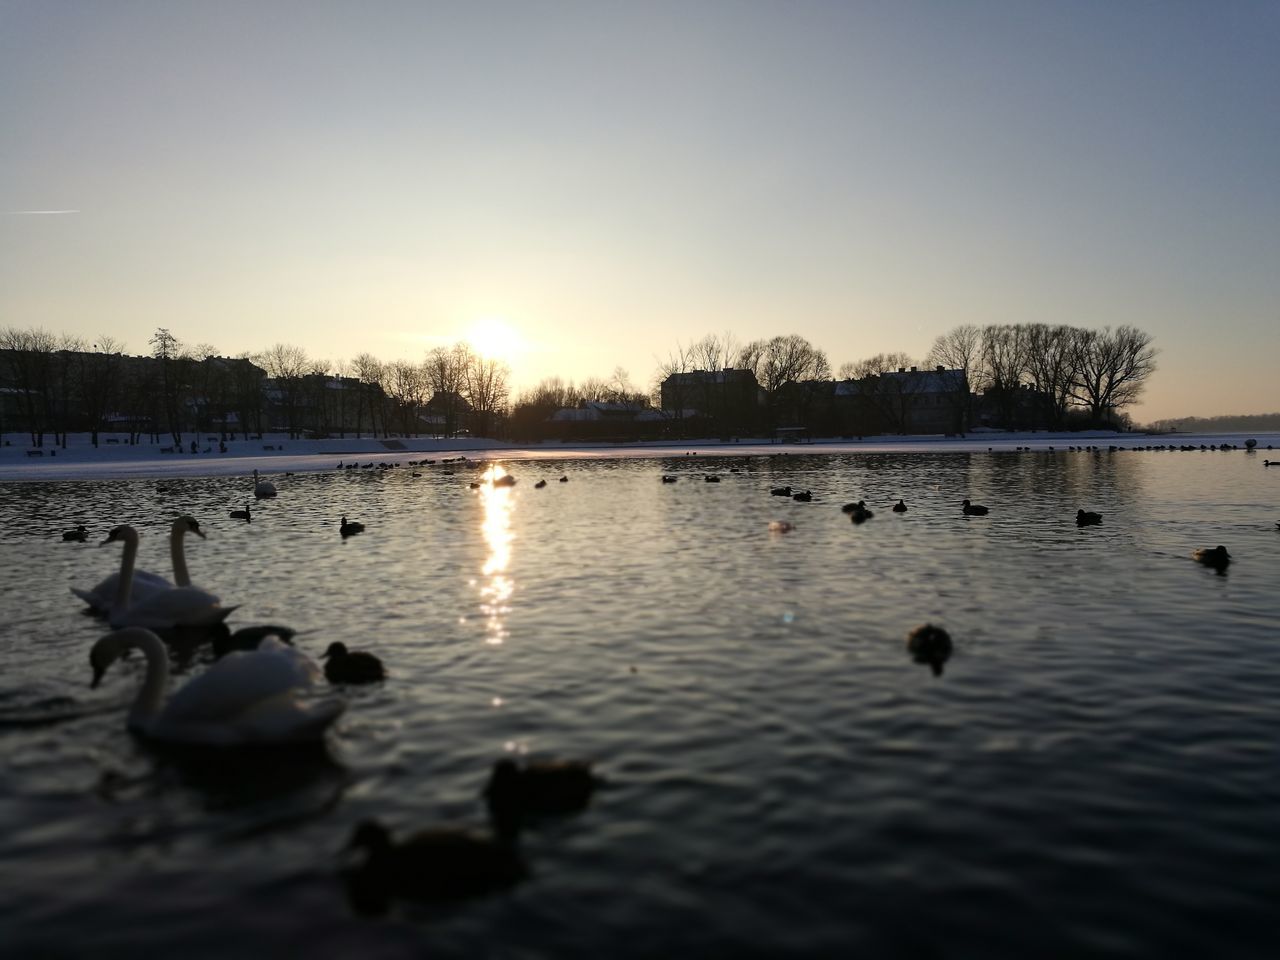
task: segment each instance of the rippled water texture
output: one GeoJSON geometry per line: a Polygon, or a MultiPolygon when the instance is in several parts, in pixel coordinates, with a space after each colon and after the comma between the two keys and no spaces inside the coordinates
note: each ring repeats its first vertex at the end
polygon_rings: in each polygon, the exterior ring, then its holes
{"type": "Polygon", "coordinates": [[[516,487],[469,489],[482,470],[468,465],[274,476],[280,497],[254,505],[251,525],[228,519],[250,488],[239,478],[0,484],[0,655],[0,939],[11,956],[275,955],[820,956],[1266,955],[1272,946],[1280,846],[1280,634],[1280,470],[1247,453],[922,453],[505,461],[516,487]],[[91,691],[87,649],[104,630],[68,592],[116,568],[119,548],[94,546],[116,522],[141,529],[141,566],[167,572],[164,532],[179,511],[198,516],[209,536],[187,548],[193,579],[239,605],[231,624],[288,623],[314,656],[334,639],[381,654],[392,672],[386,684],[349,690],[350,707],[321,751],[201,756],[138,742],[123,726],[143,665],[134,655],[91,691]],[[492,762],[507,751],[594,758],[609,782],[585,813],[542,824],[521,838],[532,875],[509,893],[444,906],[398,903],[385,918],[362,917],[349,906],[338,872],[353,824],[375,815],[398,833],[446,821],[481,819],[480,791],[492,762]],[[925,620],[946,626],[957,646],[940,677],[907,656],[904,634],[925,620]],[[1236,559],[1223,575],[1190,560],[1191,550],[1223,543],[1236,559]],[[877,514],[857,527],[838,508],[860,498],[877,514]],[[810,504],[769,496],[781,484],[813,491],[810,504]],[[91,543],[60,543],[61,529],[88,524],[91,543]],[[368,530],[343,542],[336,523],[344,513],[368,530]],[[962,517],[962,497],[991,506],[989,517],[962,517]],[[1102,526],[1076,528],[1077,508],[1101,511],[1102,526]]]}

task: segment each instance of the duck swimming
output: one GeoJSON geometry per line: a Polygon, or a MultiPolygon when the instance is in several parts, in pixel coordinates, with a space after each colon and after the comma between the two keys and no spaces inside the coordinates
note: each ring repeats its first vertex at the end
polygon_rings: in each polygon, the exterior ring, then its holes
{"type": "Polygon", "coordinates": [[[965,516],[986,516],[989,512],[989,508],[983,505],[973,504],[969,499],[962,500],[962,510],[965,516]]]}
{"type": "Polygon", "coordinates": [[[509,818],[527,815],[560,815],[578,812],[586,808],[594,790],[601,781],[593,775],[591,762],[578,760],[530,760],[519,766],[512,758],[503,758],[496,762],[483,795],[495,822],[503,822],[509,818]]]}
{"type": "Polygon", "coordinates": [[[373,654],[361,651],[349,651],[343,642],[332,642],[322,656],[325,661],[324,672],[327,679],[332,683],[366,683],[385,680],[385,671],[381,660],[373,654]]]}
{"type": "Polygon", "coordinates": [[[908,509],[903,500],[899,498],[899,501],[891,508],[893,512],[899,513],[906,512],[908,509]]]}
{"type": "Polygon", "coordinates": [[[1232,557],[1224,546],[1220,545],[1213,548],[1204,548],[1195,550],[1192,556],[1198,562],[1206,566],[1212,567],[1220,572],[1224,571],[1231,561],[1232,557]]]}
{"type": "Polygon", "coordinates": [[[926,623],[915,628],[908,633],[906,640],[907,650],[915,662],[929,665],[935,677],[942,675],[944,665],[951,655],[953,647],[951,638],[945,629],[926,623]]]}
{"type": "Polygon", "coordinates": [[[341,518],[339,532],[344,539],[353,535],[358,534],[363,532],[365,528],[363,523],[349,521],[344,514],[341,518]]]}
{"type": "Polygon", "coordinates": [[[1083,509],[1078,509],[1076,517],[1076,522],[1077,526],[1081,527],[1089,525],[1099,525],[1102,521],[1102,517],[1100,513],[1083,511],[1083,509]]]}
{"type": "Polygon", "coordinates": [[[62,540],[65,542],[85,542],[89,533],[84,525],[78,525],[75,529],[62,532],[62,540]]]}

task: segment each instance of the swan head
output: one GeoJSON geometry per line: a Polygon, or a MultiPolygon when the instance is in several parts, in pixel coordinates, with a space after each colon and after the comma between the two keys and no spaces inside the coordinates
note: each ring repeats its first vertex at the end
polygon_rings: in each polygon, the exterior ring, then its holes
{"type": "Polygon", "coordinates": [[[127,542],[131,539],[136,541],[137,537],[136,531],[130,525],[125,524],[114,527],[109,531],[107,536],[99,545],[104,545],[116,542],[127,542]]]}
{"type": "Polygon", "coordinates": [[[207,539],[206,535],[201,531],[198,521],[193,517],[189,515],[182,515],[174,520],[172,527],[172,531],[177,534],[188,533],[193,533],[203,539],[207,539]]]}
{"type": "Polygon", "coordinates": [[[93,673],[91,688],[96,688],[110,665],[122,656],[127,648],[141,644],[145,637],[159,644],[159,641],[151,631],[136,626],[115,631],[99,639],[90,650],[90,662],[93,673]]]}

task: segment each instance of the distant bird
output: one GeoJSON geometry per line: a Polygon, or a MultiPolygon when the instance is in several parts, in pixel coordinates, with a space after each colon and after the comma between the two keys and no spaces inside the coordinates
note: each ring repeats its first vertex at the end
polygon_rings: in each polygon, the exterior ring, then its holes
{"type": "Polygon", "coordinates": [[[1232,558],[1224,546],[1220,545],[1213,548],[1205,548],[1194,550],[1193,557],[1196,561],[1219,571],[1224,571],[1230,563],[1232,558]]]}
{"type": "Polygon", "coordinates": [[[668,475],[663,475],[661,478],[661,482],[665,484],[677,482],[677,477],[668,475]]]}
{"type": "Polygon", "coordinates": [[[399,898],[425,902],[447,901],[482,895],[511,887],[525,876],[527,872],[517,848],[518,825],[504,824],[492,834],[462,827],[443,826],[421,831],[395,844],[388,830],[376,821],[366,820],[358,825],[347,848],[366,852],[365,861],[345,875],[350,895],[360,911],[384,913],[391,900],[399,898]]]}
{"type": "Polygon", "coordinates": [[[325,659],[324,674],[331,683],[363,683],[376,682],[385,679],[385,671],[381,660],[373,654],[361,651],[349,651],[343,642],[332,642],[321,658],[325,659]]]}
{"type": "Polygon", "coordinates": [[[806,490],[806,491],[799,492],[792,494],[792,500],[800,502],[811,502],[812,498],[812,495],[810,491],[806,490]]]}
{"type": "Polygon", "coordinates": [[[1276,461],[1264,460],[1264,467],[1276,466],[1280,466],[1280,461],[1276,461]]]}
{"type": "Polygon", "coordinates": [[[593,774],[591,762],[578,760],[530,760],[519,766],[511,757],[496,761],[484,795],[494,823],[513,822],[526,815],[539,816],[571,814],[585,809],[599,781],[593,774]]]}
{"type": "Polygon", "coordinates": [[[772,496],[788,497],[792,497],[792,489],[789,485],[788,487],[782,487],[772,488],[770,492],[772,496]]]}
{"type": "Polygon", "coordinates": [[[1102,520],[1101,514],[1096,512],[1089,512],[1082,509],[1078,509],[1076,517],[1076,523],[1078,527],[1101,524],[1102,520]]]}
{"type": "Polygon", "coordinates": [[[78,525],[75,529],[62,532],[62,540],[65,542],[85,542],[87,538],[88,534],[86,526],[82,525],[78,525]]]}
{"type": "Polygon", "coordinates": [[[899,513],[906,512],[908,509],[903,500],[901,499],[891,508],[893,512],[899,513]]]}
{"type": "Polygon", "coordinates": [[[570,481],[567,475],[562,475],[559,479],[559,483],[566,483],[570,481]]]}
{"type": "Polygon", "coordinates": [[[363,523],[355,522],[349,522],[345,515],[341,517],[340,526],[340,533],[343,539],[363,532],[365,528],[363,523]]]}
{"type": "Polygon", "coordinates": [[[721,478],[716,475],[706,475],[703,480],[708,483],[721,483],[721,478]]]}
{"type": "Polygon", "coordinates": [[[269,481],[259,479],[259,471],[255,468],[253,472],[254,484],[254,496],[259,499],[273,498],[277,496],[277,491],[273,483],[269,481]]]}
{"type": "Polygon", "coordinates": [[[943,666],[950,656],[953,648],[951,639],[946,630],[926,623],[915,628],[908,633],[906,640],[907,650],[915,662],[929,665],[935,677],[943,674],[943,666]]]}
{"type": "Polygon", "coordinates": [[[541,479],[535,483],[535,489],[541,489],[547,487],[547,482],[545,479],[541,479]]]}
{"type": "Polygon", "coordinates": [[[962,500],[962,507],[964,515],[969,516],[986,516],[989,512],[988,507],[981,505],[971,503],[969,499],[962,500]]]}
{"type": "Polygon", "coordinates": [[[251,511],[247,502],[243,510],[236,510],[230,511],[229,516],[232,519],[236,519],[243,520],[247,522],[251,522],[251,511]]]}
{"type": "Polygon", "coordinates": [[[491,484],[495,487],[513,487],[517,482],[515,477],[510,474],[504,474],[504,475],[493,480],[491,484]]]}
{"type": "Polygon", "coordinates": [[[778,520],[774,520],[769,523],[768,528],[771,533],[786,533],[794,530],[794,525],[788,521],[778,520]]]}

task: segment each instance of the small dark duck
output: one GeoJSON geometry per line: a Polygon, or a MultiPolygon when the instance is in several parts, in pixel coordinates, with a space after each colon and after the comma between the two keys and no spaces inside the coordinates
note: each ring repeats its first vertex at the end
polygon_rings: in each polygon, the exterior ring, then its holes
{"type": "Polygon", "coordinates": [[[926,623],[911,630],[906,637],[906,647],[913,660],[917,663],[929,665],[934,676],[942,675],[944,665],[951,655],[953,647],[949,634],[942,628],[926,623]]]}
{"type": "Polygon", "coordinates": [[[547,481],[544,479],[539,479],[535,484],[535,489],[541,489],[547,487],[547,481]]]}
{"type": "Polygon", "coordinates": [[[1095,512],[1089,512],[1082,509],[1078,509],[1076,517],[1076,523],[1078,527],[1101,524],[1102,520],[1102,514],[1095,512]]]}
{"type": "Polygon", "coordinates": [[[962,510],[964,515],[969,516],[985,516],[990,512],[985,505],[973,504],[967,498],[962,501],[962,510]]]}
{"type": "Polygon", "coordinates": [[[61,539],[65,542],[86,542],[88,535],[87,528],[83,525],[79,525],[71,530],[64,531],[61,539]]]}
{"type": "Polygon", "coordinates": [[[792,497],[792,489],[789,485],[788,487],[780,487],[772,488],[770,492],[772,496],[788,497],[792,497]]]}
{"type": "Polygon", "coordinates": [[[1195,550],[1192,556],[1197,562],[1221,572],[1225,571],[1231,561],[1232,557],[1224,546],[1220,545],[1213,548],[1203,548],[1195,550]]]}
{"type": "Polygon", "coordinates": [[[385,679],[385,671],[381,660],[373,654],[361,651],[351,651],[341,642],[332,642],[322,656],[325,660],[324,671],[326,678],[332,683],[352,684],[378,682],[385,679]]]}
{"type": "Polygon", "coordinates": [[[806,490],[805,491],[794,493],[792,496],[792,500],[800,502],[812,502],[812,496],[811,491],[806,490]]]}
{"type": "Polygon", "coordinates": [[[363,523],[348,521],[344,514],[341,519],[340,524],[340,534],[344,539],[363,532],[365,528],[363,523]]]}
{"type": "Polygon", "coordinates": [[[491,815],[496,823],[525,816],[551,816],[575,813],[586,808],[599,779],[593,775],[590,762],[564,759],[529,761],[520,766],[511,757],[496,761],[484,794],[491,815]]]}
{"type": "Polygon", "coordinates": [[[908,509],[903,500],[899,498],[899,501],[891,508],[893,512],[900,513],[907,512],[908,509]]]}
{"type": "Polygon", "coordinates": [[[243,520],[247,522],[251,522],[251,511],[247,502],[243,510],[236,510],[230,511],[229,516],[232,519],[243,520]]]}

